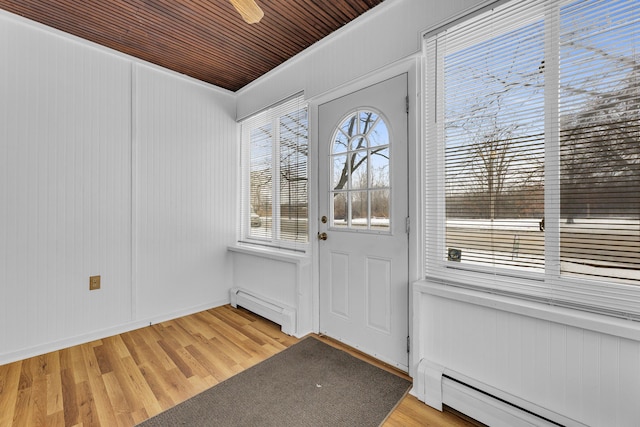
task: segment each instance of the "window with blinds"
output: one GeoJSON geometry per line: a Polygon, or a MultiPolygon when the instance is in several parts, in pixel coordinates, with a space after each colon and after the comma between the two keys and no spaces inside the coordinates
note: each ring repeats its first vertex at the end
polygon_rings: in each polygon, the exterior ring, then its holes
{"type": "Polygon", "coordinates": [[[269,246],[300,250],[304,250],[308,241],[308,122],[307,107],[300,95],[243,121],[241,126],[243,175],[242,184],[242,212],[241,241],[269,246]]]}
{"type": "Polygon", "coordinates": [[[560,153],[560,257],[562,273],[625,280],[640,285],[640,225],[638,220],[640,213],[640,7],[636,1],[588,1],[568,3],[560,8],[559,43],[559,92],[558,96],[560,153]]]}
{"type": "Polygon", "coordinates": [[[640,315],[640,309],[620,301],[628,296],[639,297],[640,280],[640,9],[635,1],[612,0],[548,1],[531,0],[506,2],[425,37],[427,169],[426,182],[426,267],[428,274],[440,274],[509,292],[585,306],[601,306],[605,310],[640,315]],[[604,282],[621,284],[605,296],[596,294],[604,282]],[[484,279],[476,273],[490,273],[491,279],[484,279]]]}

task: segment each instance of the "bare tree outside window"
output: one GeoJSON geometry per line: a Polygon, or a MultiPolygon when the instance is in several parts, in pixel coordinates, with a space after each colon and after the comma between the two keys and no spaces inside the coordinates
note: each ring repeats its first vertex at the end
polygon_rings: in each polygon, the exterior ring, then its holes
{"type": "Polygon", "coordinates": [[[308,146],[307,142],[308,134],[308,122],[306,108],[287,114],[280,118],[280,143],[279,147],[280,157],[280,213],[281,235],[288,240],[296,240],[307,241],[308,237],[308,146]]]}
{"type": "Polygon", "coordinates": [[[640,13],[629,1],[600,2],[590,1],[560,5],[557,23],[545,22],[544,14],[520,27],[493,36],[479,37],[476,44],[457,44],[465,48],[443,55],[443,85],[446,205],[447,224],[446,245],[462,255],[455,260],[520,269],[544,269],[544,246],[545,162],[551,161],[546,147],[559,147],[560,180],[559,185],[561,272],[589,276],[613,277],[623,280],[640,278],[635,271],[640,269],[640,105],[640,67],[639,63],[640,13]],[[544,33],[557,24],[558,38],[553,49],[544,33]],[[549,54],[559,55],[554,61],[549,61],[549,54]],[[545,92],[556,85],[557,91],[545,92]],[[555,70],[548,74],[551,62],[555,70]]]}
{"type": "Polygon", "coordinates": [[[330,160],[332,169],[333,216],[332,225],[338,227],[348,227],[373,230],[389,230],[389,199],[390,195],[389,166],[389,133],[383,118],[375,111],[358,111],[346,118],[335,131],[330,160]]]}
{"type": "MultiPolygon", "coordinates": [[[[539,192],[542,187],[543,170],[543,118],[544,56],[542,43],[540,39],[537,55],[523,55],[522,50],[532,48],[529,44],[523,46],[519,43],[509,47],[509,52],[492,61],[485,59],[458,63],[454,57],[449,60],[454,63],[448,70],[445,91],[446,122],[445,126],[447,158],[447,189],[450,196],[446,208],[455,216],[489,219],[525,217],[531,206],[531,191],[539,192]],[[464,96],[459,96],[456,92],[465,86],[464,96]]],[[[497,50],[505,38],[522,39],[523,34],[541,31],[540,23],[486,41],[481,47],[475,46],[469,49],[497,50]]],[[[543,210],[535,213],[542,218],[543,210]]],[[[465,50],[457,55],[465,55],[465,50]]],[[[448,63],[445,57],[445,68],[448,63]]]]}
{"type": "Polygon", "coordinates": [[[640,33],[640,14],[627,16],[622,13],[629,6],[622,1],[608,5],[614,9],[608,13],[609,19],[592,20],[587,23],[577,20],[563,21],[560,42],[560,66],[565,76],[560,89],[561,117],[560,121],[561,159],[561,268],[563,273],[630,280],[640,280],[640,151],[640,54],[637,40],[640,33]]]}
{"type": "Polygon", "coordinates": [[[444,113],[446,216],[447,220],[446,247],[462,254],[456,261],[496,265],[514,268],[540,268],[544,261],[544,236],[537,225],[544,216],[544,49],[543,26],[539,21],[494,37],[444,57],[444,113]],[[489,55],[472,55],[487,50],[489,55]],[[470,55],[475,59],[464,59],[470,55]]]}
{"type": "Polygon", "coordinates": [[[257,125],[247,124],[249,135],[247,143],[250,167],[248,185],[250,218],[248,232],[250,237],[272,241],[279,241],[291,244],[308,242],[308,113],[306,107],[300,108],[299,101],[295,100],[290,107],[283,107],[285,112],[275,113],[268,119],[256,119],[257,125]]]}

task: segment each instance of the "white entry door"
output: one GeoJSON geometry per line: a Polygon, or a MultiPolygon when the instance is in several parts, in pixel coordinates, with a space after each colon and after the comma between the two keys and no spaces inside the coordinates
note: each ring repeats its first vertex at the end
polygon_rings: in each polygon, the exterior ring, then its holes
{"type": "Polygon", "coordinates": [[[407,338],[408,334],[408,237],[407,114],[406,110],[407,88],[407,75],[403,74],[319,106],[319,211],[320,321],[320,332],[332,337],[403,370],[408,370],[407,338]]]}

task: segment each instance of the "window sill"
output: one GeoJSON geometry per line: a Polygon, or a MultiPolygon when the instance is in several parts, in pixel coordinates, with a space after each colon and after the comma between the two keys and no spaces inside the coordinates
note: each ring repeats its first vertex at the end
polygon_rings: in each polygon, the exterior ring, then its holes
{"type": "Polygon", "coordinates": [[[632,321],[584,311],[550,305],[518,298],[500,295],[438,283],[427,279],[417,281],[412,284],[412,290],[416,300],[420,294],[426,294],[484,307],[570,326],[593,331],[636,341],[640,341],[640,322],[632,321]]]}
{"type": "Polygon", "coordinates": [[[297,253],[289,251],[285,249],[270,248],[255,246],[248,244],[238,244],[233,246],[228,246],[227,250],[231,252],[260,257],[283,262],[299,264],[303,263],[305,261],[309,260],[308,254],[297,253]]]}

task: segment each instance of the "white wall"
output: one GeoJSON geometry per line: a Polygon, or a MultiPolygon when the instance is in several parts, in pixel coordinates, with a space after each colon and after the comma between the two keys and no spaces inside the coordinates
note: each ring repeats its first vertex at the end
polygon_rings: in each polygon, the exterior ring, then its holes
{"type": "MultiPolygon", "coordinates": [[[[640,329],[635,322],[470,291],[432,284],[424,281],[414,284],[415,328],[413,361],[428,366],[437,366],[446,374],[563,425],[614,426],[637,426],[640,419],[640,329]]],[[[418,375],[413,379],[417,394],[442,386],[430,383],[430,379],[418,375]]],[[[467,413],[491,425],[498,423],[483,420],[479,414],[467,413]]]]}
{"type": "Polygon", "coordinates": [[[238,246],[231,249],[233,260],[233,282],[235,287],[259,299],[267,299],[295,312],[295,324],[292,328],[292,335],[302,337],[313,331],[313,295],[310,257],[303,254],[283,252],[279,253],[249,246],[238,246]]]}
{"type": "Polygon", "coordinates": [[[157,320],[227,302],[231,276],[225,248],[234,240],[236,203],[234,193],[227,190],[236,186],[237,161],[234,95],[143,63],[1,11],[0,16],[0,364],[132,328],[157,320]],[[88,289],[89,275],[102,275],[102,289],[90,293],[88,289]]]}
{"type": "Polygon", "coordinates": [[[236,136],[237,126],[234,117],[235,98],[229,95],[221,96],[218,91],[145,66],[137,66],[136,81],[135,175],[137,179],[135,194],[136,254],[136,314],[139,319],[161,317],[173,312],[209,307],[227,302],[232,272],[227,246],[235,241],[237,193],[229,190],[236,187],[238,161],[236,136]]]}

